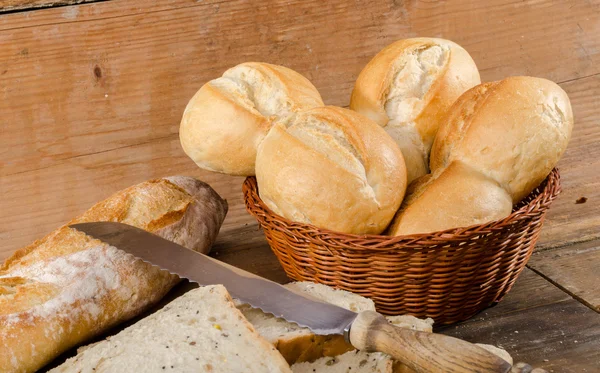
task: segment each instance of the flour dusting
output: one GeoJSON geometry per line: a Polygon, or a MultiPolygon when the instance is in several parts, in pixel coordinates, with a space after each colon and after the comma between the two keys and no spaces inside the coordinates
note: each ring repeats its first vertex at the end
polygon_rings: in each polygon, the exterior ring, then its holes
{"type": "Polygon", "coordinates": [[[51,299],[34,307],[30,310],[19,314],[10,315],[5,319],[9,325],[21,321],[33,323],[35,318],[46,318],[52,316],[75,319],[79,314],[83,314],[96,320],[101,312],[100,308],[96,303],[96,299],[100,299],[111,291],[119,287],[120,283],[120,276],[116,268],[118,262],[124,260],[124,255],[115,248],[107,245],[99,245],[86,250],[79,251],[63,257],[58,257],[23,267],[16,268],[0,278],[16,276],[39,282],[52,284],[62,289],[59,294],[51,299]],[[72,306],[77,302],[77,307],[72,306]]]}

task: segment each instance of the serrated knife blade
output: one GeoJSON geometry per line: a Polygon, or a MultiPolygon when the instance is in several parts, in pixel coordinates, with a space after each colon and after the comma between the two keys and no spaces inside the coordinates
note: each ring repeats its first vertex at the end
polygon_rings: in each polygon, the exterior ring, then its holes
{"type": "Polygon", "coordinates": [[[357,314],[351,311],[298,294],[276,283],[222,262],[203,254],[195,252],[168,240],[132,226],[115,222],[96,222],[76,224],[69,226],[171,273],[202,285],[223,284],[231,296],[273,315],[309,328],[316,334],[326,335],[333,334],[343,334],[345,329],[353,322],[357,314]]]}
{"type": "Polygon", "coordinates": [[[506,373],[511,370],[511,365],[497,356],[480,347],[458,339],[442,335],[411,330],[393,326],[381,315],[373,311],[354,312],[304,296],[273,282],[186,248],[136,227],[114,222],[94,222],[70,225],[75,229],[169,272],[203,285],[223,284],[233,297],[273,315],[309,328],[316,334],[343,334],[348,342],[360,350],[385,352],[417,372],[432,372],[465,373],[469,372],[494,373],[506,373]]]}

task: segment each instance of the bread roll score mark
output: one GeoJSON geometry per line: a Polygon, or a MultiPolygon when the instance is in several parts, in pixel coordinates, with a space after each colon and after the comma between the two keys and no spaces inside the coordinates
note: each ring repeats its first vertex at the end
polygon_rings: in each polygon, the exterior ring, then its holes
{"type": "Polygon", "coordinates": [[[213,80],[208,83],[236,103],[244,107],[245,109],[270,119],[279,119],[284,118],[292,112],[293,104],[290,99],[285,88],[278,79],[271,79],[262,71],[255,67],[246,65],[240,65],[225,72],[222,77],[213,80]]]}
{"type": "Polygon", "coordinates": [[[316,151],[331,162],[331,167],[341,167],[347,171],[349,176],[357,178],[363,186],[362,191],[366,197],[374,201],[378,205],[373,188],[368,179],[363,158],[360,154],[364,152],[364,147],[357,133],[352,130],[351,124],[347,123],[342,124],[346,119],[342,117],[336,118],[339,122],[318,113],[300,113],[286,123],[288,133],[305,145],[312,151],[316,151]]]}
{"type": "Polygon", "coordinates": [[[396,59],[390,73],[392,77],[384,99],[384,106],[389,121],[384,125],[390,127],[408,124],[414,126],[414,120],[422,111],[426,103],[426,96],[432,86],[442,73],[450,58],[450,47],[446,45],[432,44],[408,49],[396,59]]]}

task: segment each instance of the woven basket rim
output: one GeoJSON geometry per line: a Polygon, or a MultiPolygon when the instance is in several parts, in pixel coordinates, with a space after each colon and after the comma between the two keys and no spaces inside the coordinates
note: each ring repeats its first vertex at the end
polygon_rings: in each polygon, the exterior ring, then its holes
{"type": "Polygon", "coordinates": [[[394,236],[367,234],[360,235],[338,232],[308,224],[292,221],[275,213],[269,209],[259,196],[257,182],[255,176],[250,176],[245,179],[242,187],[247,210],[264,225],[268,225],[272,229],[277,229],[276,225],[270,222],[265,222],[265,219],[255,212],[256,208],[265,215],[276,221],[290,230],[300,230],[326,240],[346,243],[345,246],[354,241],[361,241],[360,245],[351,245],[353,249],[384,250],[389,250],[389,246],[401,244],[407,244],[426,243],[430,245],[441,244],[450,240],[463,240],[473,236],[477,236],[504,229],[508,226],[520,220],[528,218],[527,214],[534,213],[541,209],[545,210],[561,191],[560,182],[560,175],[558,169],[554,168],[542,183],[532,191],[530,195],[537,194],[531,201],[515,210],[506,218],[486,223],[428,233],[394,236]],[[365,241],[370,241],[369,246],[365,245],[365,241]]]}

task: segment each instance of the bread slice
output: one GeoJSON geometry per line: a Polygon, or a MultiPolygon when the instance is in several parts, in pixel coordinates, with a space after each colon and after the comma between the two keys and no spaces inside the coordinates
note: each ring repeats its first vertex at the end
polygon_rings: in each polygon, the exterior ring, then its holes
{"type": "MultiPolygon", "coordinates": [[[[324,356],[333,357],[355,349],[347,343],[341,335],[316,335],[308,329],[289,322],[281,318],[277,318],[241,302],[237,302],[237,306],[248,320],[264,338],[277,348],[290,365],[296,362],[313,361],[324,356]]],[[[373,301],[356,294],[332,288],[325,285],[308,282],[297,282],[284,285],[293,290],[356,312],[375,309],[373,301]]]]}
{"type": "Polygon", "coordinates": [[[192,290],[170,303],[160,310],[113,336],[84,350],[58,367],[50,371],[51,373],[70,372],[84,373],[157,372],[211,372],[215,373],[244,372],[261,372],[285,373],[291,371],[287,363],[272,345],[262,338],[235,307],[226,289],[221,284],[192,290]]]}
{"type": "Polygon", "coordinates": [[[354,350],[335,357],[326,357],[319,359],[314,362],[303,362],[292,365],[292,372],[295,373],[393,373],[393,361],[388,355],[381,353],[370,353],[354,350]]]}

